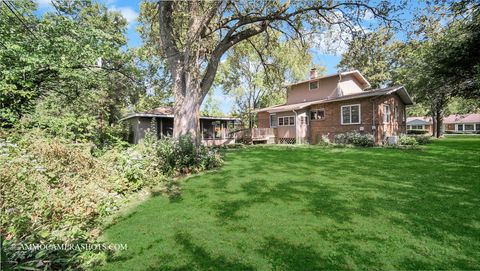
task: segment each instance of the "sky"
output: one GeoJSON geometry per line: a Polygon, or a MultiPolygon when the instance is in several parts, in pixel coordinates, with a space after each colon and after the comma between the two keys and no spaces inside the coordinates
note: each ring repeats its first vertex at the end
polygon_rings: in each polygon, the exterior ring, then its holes
{"type": "MultiPolygon", "coordinates": [[[[129,24],[128,27],[128,41],[129,47],[137,47],[141,46],[142,42],[136,30],[137,24],[138,26],[137,20],[140,10],[140,4],[141,0],[98,0],[99,2],[103,2],[108,8],[119,11],[127,20],[129,24]]],[[[314,65],[320,65],[326,67],[326,73],[330,74],[338,72],[336,66],[337,66],[341,58],[342,48],[333,53],[325,53],[324,51],[317,48],[312,48],[311,52],[313,59],[314,65]]],[[[215,103],[219,105],[221,111],[225,114],[227,114],[231,112],[233,108],[233,101],[230,97],[223,95],[222,90],[220,89],[215,89],[213,98],[215,103]]],[[[53,9],[49,0],[35,0],[39,6],[39,14],[49,11],[53,9]]],[[[307,76],[308,71],[304,72],[307,76]]]]}

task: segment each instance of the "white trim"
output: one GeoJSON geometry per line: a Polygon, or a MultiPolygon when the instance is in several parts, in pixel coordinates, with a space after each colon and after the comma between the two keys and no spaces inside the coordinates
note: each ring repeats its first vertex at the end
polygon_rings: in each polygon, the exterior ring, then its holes
{"type": "Polygon", "coordinates": [[[278,116],[277,119],[277,127],[289,126],[295,126],[296,122],[296,119],[294,115],[289,115],[287,116],[278,116]],[[280,121],[278,120],[281,118],[284,120],[281,122],[285,123],[285,118],[287,118],[289,120],[289,118],[293,118],[294,122],[292,125],[290,123],[290,121],[287,122],[290,124],[286,125],[284,124],[280,125],[280,121]]]}
{"type": "Polygon", "coordinates": [[[310,120],[324,120],[325,118],[325,108],[322,107],[322,108],[311,109],[309,112],[308,116],[310,120]],[[320,111],[323,111],[323,118],[319,118],[313,119],[311,117],[311,113],[316,112],[317,112],[317,116],[318,116],[318,112],[320,111]]]}
{"type": "Polygon", "coordinates": [[[272,128],[276,128],[278,125],[278,118],[275,113],[270,113],[269,116],[269,127],[272,128]],[[272,116],[273,116],[277,117],[276,121],[276,125],[274,126],[272,126],[272,119],[271,121],[272,116]]]}
{"type": "Polygon", "coordinates": [[[384,103],[383,106],[383,123],[390,123],[391,115],[390,104],[384,103]],[[386,111],[387,106],[388,108],[386,111]],[[388,115],[387,113],[388,110],[388,115]]]}
{"type": "Polygon", "coordinates": [[[340,112],[341,118],[341,125],[356,125],[361,124],[361,104],[352,104],[350,105],[345,105],[341,106],[340,112]],[[359,121],[354,123],[352,121],[351,123],[352,118],[351,107],[354,106],[358,106],[359,110],[359,121]],[[350,123],[344,123],[343,120],[343,108],[346,107],[350,107],[350,119],[350,123]]]}

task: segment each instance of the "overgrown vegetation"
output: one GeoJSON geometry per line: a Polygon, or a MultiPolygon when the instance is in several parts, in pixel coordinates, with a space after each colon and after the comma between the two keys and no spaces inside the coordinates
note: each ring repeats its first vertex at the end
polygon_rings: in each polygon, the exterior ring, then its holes
{"type": "Polygon", "coordinates": [[[168,138],[161,140],[147,139],[137,146],[123,147],[114,147],[97,156],[92,155],[90,144],[72,144],[68,139],[59,137],[50,137],[40,130],[36,129],[1,141],[0,149],[1,209],[1,233],[5,238],[4,246],[9,260],[14,266],[40,267],[48,269],[63,269],[81,264],[79,259],[81,252],[75,251],[44,251],[16,250],[23,244],[36,244],[77,243],[94,242],[101,229],[101,219],[115,212],[129,195],[144,188],[158,187],[166,193],[178,193],[179,189],[173,186],[172,178],[183,174],[210,169],[221,166],[223,162],[221,157],[215,150],[196,146],[189,135],[178,140],[168,138]]]}

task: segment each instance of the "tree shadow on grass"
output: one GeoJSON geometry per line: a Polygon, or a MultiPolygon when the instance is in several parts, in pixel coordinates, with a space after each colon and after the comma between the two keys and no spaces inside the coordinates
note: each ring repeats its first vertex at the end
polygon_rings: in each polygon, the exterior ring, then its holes
{"type": "Polygon", "coordinates": [[[246,270],[257,270],[253,267],[245,264],[235,260],[229,259],[224,256],[213,256],[204,248],[198,245],[193,242],[194,238],[190,234],[183,232],[177,232],[174,237],[176,243],[180,245],[183,251],[188,255],[190,262],[180,267],[170,268],[166,269],[164,268],[161,270],[246,270]]]}

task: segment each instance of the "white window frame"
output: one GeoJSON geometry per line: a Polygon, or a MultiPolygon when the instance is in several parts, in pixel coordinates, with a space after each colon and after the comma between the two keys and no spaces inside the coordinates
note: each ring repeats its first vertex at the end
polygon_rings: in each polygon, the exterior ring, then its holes
{"type": "Polygon", "coordinates": [[[295,121],[295,116],[291,115],[292,116],[281,116],[277,117],[277,125],[280,126],[295,126],[296,120],[295,121]],[[290,118],[293,118],[293,124],[290,124],[290,118]],[[282,123],[284,124],[280,125],[280,123],[279,119],[282,119],[282,123]],[[289,125],[285,125],[285,120],[287,120],[288,124],[289,125]]]}
{"type": "Polygon", "coordinates": [[[475,124],[470,123],[466,123],[466,125],[464,122],[463,127],[463,131],[475,131],[475,124]],[[473,129],[469,130],[467,130],[465,126],[467,125],[473,125],[473,129]]]}
{"type": "Polygon", "coordinates": [[[309,84],[309,90],[314,90],[319,88],[319,81],[317,80],[313,81],[310,81],[309,84]],[[316,87],[314,88],[311,87],[312,82],[313,83],[316,83],[316,87]]]}
{"type": "Polygon", "coordinates": [[[270,114],[269,117],[269,124],[270,128],[274,128],[278,126],[278,117],[276,120],[276,125],[272,126],[272,117],[277,117],[276,114],[270,114]]]}
{"type": "Polygon", "coordinates": [[[425,130],[425,125],[408,125],[410,126],[410,130],[425,130]],[[418,128],[419,126],[420,128],[420,129],[418,128]]]}
{"type": "Polygon", "coordinates": [[[456,131],[462,131],[463,133],[464,129],[463,124],[456,124],[456,131]],[[459,128],[461,125],[462,129],[460,130],[459,128]]]}
{"type": "Polygon", "coordinates": [[[340,112],[341,118],[341,125],[356,125],[361,124],[362,120],[361,119],[361,105],[359,104],[353,104],[349,105],[345,105],[341,106],[340,112]],[[358,106],[359,111],[358,109],[359,115],[358,122],[353,123],[352,120],[352,112],[351,108],[355,106],[358,106]],[[344,107],[349,107],[350,117],[350,122],[348,123],[344,123],[343,120],[343,108],[346,108],[344,107]]]}
{"type": "Polygon", "coordinates": [[[324,120],[325,118],[325,109],[323,108],[320,108],[311,110],[310,111],[308,118],[311,120],[324,120]],[[317,112],[317,116],[318,116],[318,112],[320,111],[323,111],[323,118],[318,118],[312,119],[311,117],[311,113],[313,112],[317,112]]]}
{"type": "Polygon", "coordinates": [[[390,123],[391,115],[390,105],[388,104],[383,104],[383,123],[390,123]]]}
{"type": "Polygon", "coordinates": [[[476,123],[475,126],[475,131],[480,131],[480,123],[476,123]]]}

